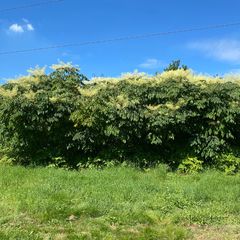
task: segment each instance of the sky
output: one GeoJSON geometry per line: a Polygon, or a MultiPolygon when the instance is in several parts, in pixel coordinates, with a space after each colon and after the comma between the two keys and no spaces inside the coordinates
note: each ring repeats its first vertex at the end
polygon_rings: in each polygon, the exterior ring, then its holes
{"type": "MultiPolygon", "coordinates": [[[[37,48],[73,43],[77,43],[128,36],[170,31],[175,30],[236,22],[240,22],[239,10],[240,6],[240,0],[203,0],[199,1],[187,0],[100,0],[65,0],[48,4],[43,4],[35,7],[18,9],[10,11],[1,11],[4,9],[44,2],[44,0],[10,0],[6,1],[0,1],[0,52],[37,48]]],[[[96,76],[118,76],[122,73],[137,71],[151,74],[162,71],[172,60],[178,59],[198,73],[204,73],[213,75],[217,74],[221,75],[231,72],[240,72],[240,25],[235,27],[197,32],[181,33],[150,38],[75,47],[69,47],[33,52],[4,55],[0,55],[0,82],[4,82],[8,79],[27,74],[27,70],[39,66],[50,66],[60,61],[69,62],[79,66],[82,73],[90,78],[96,76]]]]}

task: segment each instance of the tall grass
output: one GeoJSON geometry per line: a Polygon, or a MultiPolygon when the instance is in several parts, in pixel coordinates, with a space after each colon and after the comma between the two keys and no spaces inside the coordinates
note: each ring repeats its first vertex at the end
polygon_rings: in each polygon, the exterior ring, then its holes
{"type": "Polygon", "coordinates": [[[227,176],[221,173],[211,171],[194,175],[180,175],[176,173],[168,173],[164,166],[148,171],[141,171],[128,167],[110,168],[102,170],[85,170],[81,172],[69,172],[64,170],[48,169],[27,169],[20,167],[12,167],[0,166],[0,239],[115,239],[192,239],[202,234],[216,234],[222,229],[227,228],[219,239],[237,239],[239,233],[237,230],[240,226],[240,176],[227,176]],[[212,231],[204,231],[204,226],[208,226],[212,231]]]}

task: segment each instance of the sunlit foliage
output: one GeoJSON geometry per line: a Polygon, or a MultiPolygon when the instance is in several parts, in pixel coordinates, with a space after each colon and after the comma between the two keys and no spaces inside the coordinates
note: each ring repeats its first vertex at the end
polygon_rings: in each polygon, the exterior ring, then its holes
{"type": "Polygon", "coordinates": [[[184,68],[176,70],[169,70],[155,76],[151,76],[137,72],[125,74],[118,78],[96,78],[87,82],[87,78],[79,73],[79,69],[67,64],[63,64],[59,66],[53,66],[53,72],[49,74],[44,73],[44,69],[31,71],[30,75],[7,83],[0,88],[0,134],[2,146],[8,156],[18,163],[31,164],[55,164],[59,166],[88,166],[92,164],[105,165],[111,162],[117,163],[126,161],[141,167],[148,167],[163,161],[176,169],[179,165],[184,169],[183,163],[189,163],[188,159],[194,159],[203,165],[196,169],[201,169],[205,166],[218,166],[222,162],[230,169],[239,170],[239,163],[233,167],[221,159],[229,153],[238,159],[240,119],[240,78],[236,76],[223,78],[192,74],[191,70],[184,68]]]}

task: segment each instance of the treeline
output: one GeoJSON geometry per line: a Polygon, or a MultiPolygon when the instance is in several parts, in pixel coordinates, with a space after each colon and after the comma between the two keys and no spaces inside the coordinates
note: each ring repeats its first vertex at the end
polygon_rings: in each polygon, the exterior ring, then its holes
{"type": "Polygon", "coordinates": [[[81,167],[102,166],[121,163],[132,164],[141,168],[153,166],[160,163],[168,164],[171,168],[180,170],[185,172],[196,171],[211,167],[220,169],[230,173],[238,172],[240,164],[240,80],[232,78],[222,78],[193,75],[185,66],[177,70],[171,69],[155,76],[149,76],[139,73],[123,75],[119,78],[100,78],[89,81],[84,75],[80,74],[78,69],[69,65],[56,66],[49,75],[40,70],[32,71],[29,75],[7,83],[0,86],[0,123],[1,161],[25,165],[55,166],[73,168],[81,167]]]}

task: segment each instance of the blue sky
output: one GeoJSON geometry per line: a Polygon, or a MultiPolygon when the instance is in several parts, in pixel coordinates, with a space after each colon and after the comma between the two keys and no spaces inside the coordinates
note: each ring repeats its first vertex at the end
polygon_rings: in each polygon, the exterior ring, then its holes
{"type": "MultiPolygon", "coordinates": [[[[66,0],[58,3],[0,13],[0,52],[40,47],[69,43],[75,43],[87,41],[112,38],[124,36],[175,30],[179,29],[212,25],[216,24],[236,22],[240,21],[239,11],[240,7],[240,0],[204,0],[200,1],[186,0],[170,0],[166,1],[154,0],[66,0]]],[[[71,62],[80,66],[82,72],[89,77],[96,76],[117,76],[125,72],[130,72],[136,69],[152,74],[163,69],[172,59],[179,59],[197,72],[213,74],[221,74],[240,71],[240,26],[230,28],[207,31],[186,33],[150,38],[104,44],[65,48],[36,52],[0,56],[0,81],[20,75],[26,74],[26,70],[37,66],[49,66],[60,61],[71,62]]],[[[0,10],[17,6],[41,2],[41,0],[9,0],[0,2],[0,10]]]]}

